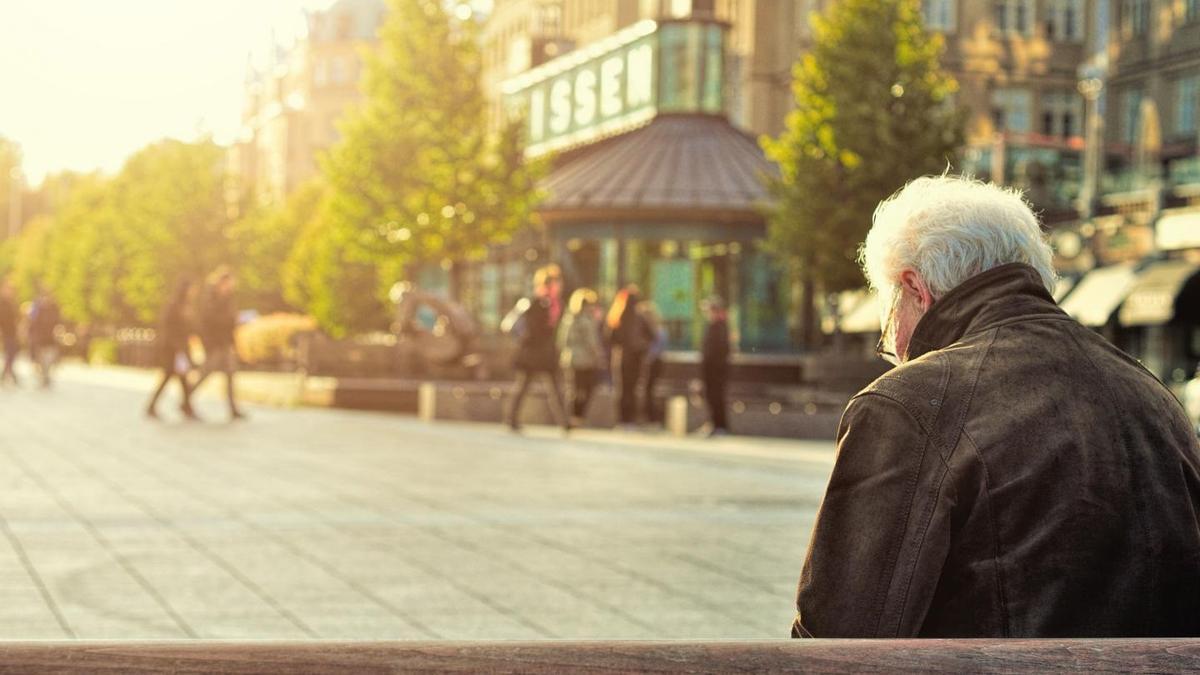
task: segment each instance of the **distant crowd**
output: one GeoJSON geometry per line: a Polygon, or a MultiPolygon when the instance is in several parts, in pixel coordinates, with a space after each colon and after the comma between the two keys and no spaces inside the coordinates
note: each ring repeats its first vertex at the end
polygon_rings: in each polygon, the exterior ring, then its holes
{"type": "MultiPolygon", "coordinates": [[[[178,381],[182,395],[179,411],[188,419],[198,419],[191,403],[192,393],[214,372],[225,373],[227,399],[231,419],[243,419],[246,415],[238,408],[234,387],[234,376],[237,365],[234,336],[237,320],[237,310],[234,298],[236,279],[229,269],[223,267],[214,271],[202,285],[187,279],[178,282],[160,317],[156,347],[156,359],[161,375],[144,413],[150,418],[158,419],[158,400],[172,380],[178,381]],[[193,336],[199,337],[204,353],[203,363],[197,364],[193,358],[190,343],[193,336]]],[[[50,388],[53,383],[53,370],[59,359],[60,336],[63,320],[59,306],[47,289],[40,290],[26,312],[17,299],[15,289],[10,281],[0,282],[0,340],[5,354],[0,386],[20,386],[15,364],[24,344],[27,348],[41,387],[50,388]]]]}
{"type": "MultiPolygon", "coordinates": [[[[508,425],[515,431],[519,430],[523,400],[535,378],[544,382],[551,411],[565,431],[585,423],[596,386],[610,380],[613,384],[618,422],[625,428],[636,426],[640,421],[657,422],[663,419],[654,392],[661,371],[668,335],[656,305],[641,298],[638,287],[630,284],[619,291],[606,312],[596,291],[587,287],[574,290],[564,308],[562,296],[563,280],[559,266],[549,265],[538,270],[533,277],[533,293],[518,302],[502,321],[501,329],[518,341],[514,364],[517,375],[506,415],[508,425]],[[562,385],[564,373],[569,380],[565,398],[562,385]]],[[[727,433],[725,395],[730,347],[726,311],[720,299],[713,296],[701,305],[709,321],[702,347],[702,371],[712,436],[727,433]]]]}

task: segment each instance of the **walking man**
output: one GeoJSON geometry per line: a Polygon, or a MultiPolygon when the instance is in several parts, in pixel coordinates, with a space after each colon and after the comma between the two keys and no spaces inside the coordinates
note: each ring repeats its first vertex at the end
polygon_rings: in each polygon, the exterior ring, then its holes
{"type": "Polygon", "coordinates": [[[19,352],[18,326],[19,322],[19,308],[14,287],[11,281],[6,279],[0,283],[0,339],[4,352],[4,361],[3,370],[0,374],[0,387],[10,383],[14,386],[18,386],[19,382],[15,372],[15,361],[19,352]]]}
{"type": "Polygon", "coordinates": [[[730,352],[730,343],[726,312],[723,301],[714,295],[701,304],[708,322],[702,345],[702,375],[705,393],[711,424],[710,436],[720,436],[728,433],[726,413],[726,394],[728,378],[728,364],[730,352]]]}
{"type": "Polygon", "coordinates": [[[975,181],[946,176],[917,179],[878,207],[861,255],[868,280],[885,301],[880,353],[899,364],[849,401],[838,430],[836,463],[816,522],[800,580],[793,636],[822,638],[1195,636],[1200,633],[1200,446],[1181,406],[1162,383],[1135,361],[1061,311],[1050,294],[1055,282],[1051,250],[1031,209],[1018,193],[975,181]]]}
{"type": "Polygon", "coordinates": [[[212,372],[224,372],[226,383],[226,392],[231,420],[245,419],[245,414],[239,410],[236,399],[234,377],[237,365],[234,335],[237,323],[237,311],[235,301],[236,280],[232,271],[222,266],[210,275],[200,309],[200,335],[205,353],[205,359],[198,378],[190,388],[194,393],[212,372]]]}

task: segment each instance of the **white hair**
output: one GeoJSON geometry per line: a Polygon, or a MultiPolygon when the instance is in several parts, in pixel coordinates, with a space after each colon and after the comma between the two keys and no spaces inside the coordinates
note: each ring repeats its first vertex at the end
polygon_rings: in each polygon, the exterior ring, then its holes
{"type": "Polygon", "coordinates": [[[918,272],[928,285],[934,298],[938,298],[973,276],[1007,263],[1026,263],[1040,274],[1047,289],[1052,292],[1056,277],[1052,262],[1052,251],[1030,206],[1019,192],[969,178],[942,175],[918,178],[878,205],[873,216],[873,225],[860,251],[860,261],[872,288],[890,292],[897,284],[901,272],[907,268],[918,272]]]}

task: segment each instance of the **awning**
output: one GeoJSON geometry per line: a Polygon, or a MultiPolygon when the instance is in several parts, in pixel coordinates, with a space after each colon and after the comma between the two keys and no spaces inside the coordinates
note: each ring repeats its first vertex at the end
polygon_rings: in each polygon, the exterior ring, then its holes
{"type": "Polygon", "coordinates": [[[1163,211],[1156,225],[1156,244],[1160,250],[1176,250],[1188,248],[1200,248],[1200,209],[1172,209],[1163,211]]]}
{"type": "Polygon", "coordinates": [[[1200,265],[1182,260],[1169,260],[1150,264],[1137,274],[1136,280],[1121,309],[1119,317],[1120,323],[1125,326],[1136,326],[1159,325],[1169,322],[1175,315],[1176,299],[1189,279],[1200,271],[1200,265]]]}
{"type": "Polygon", "coordinates": [[[1085,275],[1060,304],[1062,309],[1085,326],[1096,327],[1105,325],[1125,298],[1136,276],[1132,262],[1095,269],[1085,275]]]}
{"type": "Polygon", "coordinates": [[[762,207],[771,201],[764,178],[778,174],[776,166],[768,161],[756,140],[717,116],[663,115],[647,126],[566,154],[540,183],[547,196],[537,208],[545,222],[554,226],[564,222],[604,222],[621,221],[762,223],[762,207]]]}
{"type": "Polygon", "coordinates": [[[855,307],[849,310],[842,318],[840,327],[842,332],[848,334],[856,334],[877,333],[881,331],[878,292],[870,291],[855,307]]]}

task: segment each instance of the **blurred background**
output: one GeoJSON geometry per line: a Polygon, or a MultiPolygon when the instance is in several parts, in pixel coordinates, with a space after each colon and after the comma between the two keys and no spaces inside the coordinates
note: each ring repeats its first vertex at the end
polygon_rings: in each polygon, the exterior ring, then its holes
{"type": "Polygon", "coordinates": [[[772,638],[786,636],[807,539],[836,454],[833,439],[846,400],[888,367],[875,354],[882,312],[855,261],[877,203],[921,174],[962,173],[1022,190],[1041,216],[1061,277],[1055,293],[1064,310],[1134,356],[1180,394],[1200,419],[1200,0],[8,0],[0,8],[0,337],[16,368],[0,378],[0,631],[4,639],[772,638]],[[541,273],[544,312],[586,322],[569,297],[591,288],[594,360],[563,369],[597,386],[569,433],[548,427],[555,392],[534,387],[521,414],[502,427],[521,332],[500,329],[541,273]],[[625,318],[658,327],[644,364],[607,366],[625,318]],[[212,383],[228,386],[229,417],[222,414],[212,383]],[[728,409],[727,435],[714,413],[728,409]]]}

